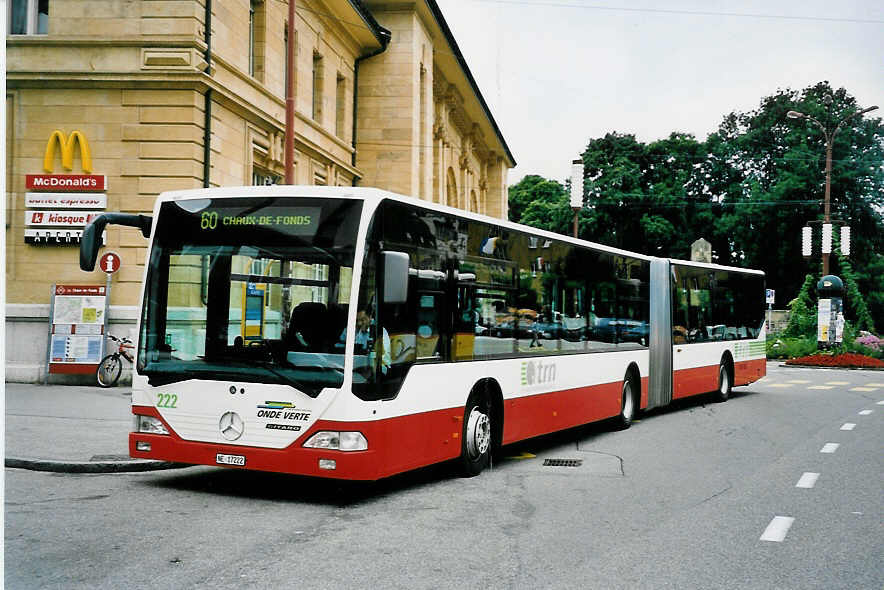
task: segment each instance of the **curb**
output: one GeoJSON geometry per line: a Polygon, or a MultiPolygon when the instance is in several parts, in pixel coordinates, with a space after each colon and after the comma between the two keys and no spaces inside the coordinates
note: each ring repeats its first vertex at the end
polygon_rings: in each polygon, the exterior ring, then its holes
{"type": "Polygon", "coordinates": [[[109,473],[142,472],[190,467],[189,464],[150,460],[77,462],[5,457],[5,468],[25,469],[35,471],[65,473],[109,473]]]}

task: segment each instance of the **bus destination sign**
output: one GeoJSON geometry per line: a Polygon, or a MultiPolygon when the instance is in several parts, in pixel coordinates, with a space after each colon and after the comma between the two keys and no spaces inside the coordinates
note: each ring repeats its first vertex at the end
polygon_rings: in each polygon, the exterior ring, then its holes
{"type": "Polygon", "coordinates": [[[285,233],[296,235],[310,235],[314,234],[319,224],[321,208],[317,207],[269,207],[246,213],[239,213],[226,209],[215,210],[211,209],[200,212],[200,231],[212,231],[220,228],[229,229],[240,227],[245,228],[263,228],[276,230],[285,233]]]}

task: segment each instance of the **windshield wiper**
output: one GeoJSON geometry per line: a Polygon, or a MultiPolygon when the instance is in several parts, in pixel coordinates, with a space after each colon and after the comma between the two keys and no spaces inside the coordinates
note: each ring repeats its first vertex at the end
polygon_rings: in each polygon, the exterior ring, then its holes
{"type": "MultiPolygon", "coordinates": [[[[158,368],[156,362],[150,363],[139,372],[148,377],[148,381],[151,386],[160,386],[192,379],[215,380],[225,380],[258,383],[265,382],[266,378],[262,380],[262,373],[268,373],[275,377],[277,382],[291,387],[311,397],[317,397],[319,393],[325,386],[321,384],[314,384],[296,379],[274,367],[270,361],[254,361],[248,365],[240,363],[236,366],[226,365],[221,366],[212,364],[210,361],[197,369],[191,368],[183,370],[176,367],[164,368],[158,368]]],[[[225,356],[224,361],[229,363],[233,360],[225,356]]]]}

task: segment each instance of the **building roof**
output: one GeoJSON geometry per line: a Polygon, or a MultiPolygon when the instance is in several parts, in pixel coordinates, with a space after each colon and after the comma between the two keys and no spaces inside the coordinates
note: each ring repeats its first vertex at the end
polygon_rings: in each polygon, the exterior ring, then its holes
{"type": "Polygon", "coordinates": [[[426,4],[445,38],[462,72],[469,84],[483,111],[485,116],[495,133],[509,160],[510,167],[514,167],[516,162],[481,92],[451,31],[438,5],[435,0],[425,0],[426,4]]]}
{"type": "Polygon", "coordinates": [[[350,4],[363,20],[365,25],[377,41],[382,49],[386,47],[391,38],[391,32],[379,24],[369,10],[361,0],[349,0],[350,4]]]}

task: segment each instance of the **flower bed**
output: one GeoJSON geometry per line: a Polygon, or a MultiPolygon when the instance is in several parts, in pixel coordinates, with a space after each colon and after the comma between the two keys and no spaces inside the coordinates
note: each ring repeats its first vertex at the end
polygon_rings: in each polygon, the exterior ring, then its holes
{"type": "Polygon", "coordinates": [[[871,357],[855,353],[843,353],[838,355],[816,354],[790,359],[786,361],[786,365],[816,366],[852,368],[884,368],[884,361],[871,357]]]}

